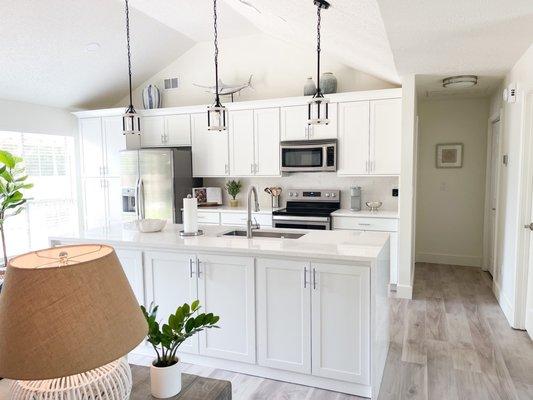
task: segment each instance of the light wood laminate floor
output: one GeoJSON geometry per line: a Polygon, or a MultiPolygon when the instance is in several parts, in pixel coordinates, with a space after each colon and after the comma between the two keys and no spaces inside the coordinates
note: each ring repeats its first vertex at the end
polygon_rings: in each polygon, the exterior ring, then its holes
{"type": "MultiPolygon", "coordinates": [[[[391,316],[391,343],[379,398],[383,400],[423,399],[440,400],[533,400],[533,343],[524,331],[511,330],[490,288],[490,276],[477,268],[418,263],[416,267],[413,300],[392,299],[391,316]]],[[[233,399],[240,400],[347,400],[361,398],[322,390],[224,371],[191,365],[185,365],[185,372],[233,381],[233,399]]]]}

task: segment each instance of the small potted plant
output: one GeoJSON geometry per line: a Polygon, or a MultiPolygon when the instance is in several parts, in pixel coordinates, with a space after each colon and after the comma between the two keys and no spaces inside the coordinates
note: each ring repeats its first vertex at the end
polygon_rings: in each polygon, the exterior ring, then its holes
{"type": "Polygon", "coordinates": [[[235,197],[240,193],[242,186],[242,185],[240,181],[231,180],[227,182],[226,183],[226,189],[228,193],[232,198],[231,200],[230,198],[230,207],[237,207],[238,205],[238,201],[235,197]]]}
{"type": "Polygon", "coordinates": [[[149,326],[147,340],[153,347],[157,357],[153,362],[150,369],[151,387],[152,396],[159,398],[167,398],[177,395],[181,390],[181,371],[177,354],[180,345],[190,337],[205,329],[218,328],[216,324],[220,318],[210,313],[197,314],[200,307],[199,301],[195,300],[190,305],[186,303],[178,307],[175,313],[170,315],[167,323],[160,326],[156,319],[158,307],[152,303],[148,310],[143,306],[140,306],[149,326]]]}

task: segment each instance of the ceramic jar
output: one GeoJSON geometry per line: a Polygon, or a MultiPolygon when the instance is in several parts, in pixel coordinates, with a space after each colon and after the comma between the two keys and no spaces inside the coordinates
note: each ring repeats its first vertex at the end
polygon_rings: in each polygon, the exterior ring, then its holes
{"type": "Polygon", "coordinates": [[[161,399],[172,397],[181,392],[181,366],[179,362],[169,367],[157,367],[152,364],[150,368],[151,392],[152,396],[161,399]]]}

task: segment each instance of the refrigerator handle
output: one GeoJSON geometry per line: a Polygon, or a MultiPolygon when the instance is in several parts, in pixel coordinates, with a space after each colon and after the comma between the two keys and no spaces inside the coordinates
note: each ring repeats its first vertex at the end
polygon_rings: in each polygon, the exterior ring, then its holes
{"type": "Polygon", "coordinates": [[[139,191],[140,203],[139,207],[140,211],[140,219],[145,219],[145,198],[144,187],[144,183],[142,178],[139,178],[139,191]]]}

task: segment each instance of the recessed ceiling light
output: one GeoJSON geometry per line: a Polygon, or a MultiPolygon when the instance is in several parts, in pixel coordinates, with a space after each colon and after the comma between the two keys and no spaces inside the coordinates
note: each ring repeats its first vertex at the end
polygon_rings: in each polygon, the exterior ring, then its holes
{"type": "Polygon", "coordinates": [[[478,81],[478,77],[474,75],[462,75],[450,77],[443,79],[443,87],[448,88],[469,88],[477,85],[478,81]]]}
{"type": "Polygon", "coordinates": [[[99,43],[95,42],[91,42],[86,45],[85,50],[88,53],[95,53],[99,51],[100,47],[101,47],[99,43]]]}

